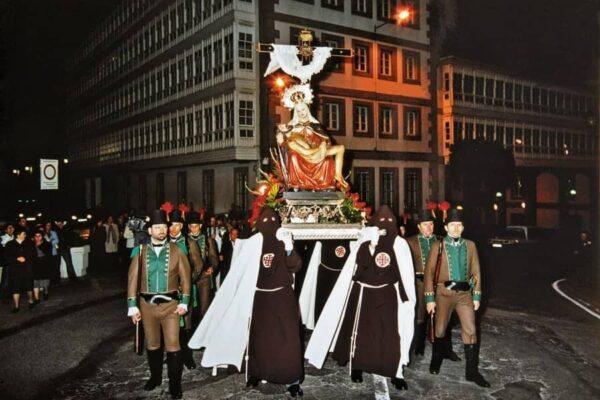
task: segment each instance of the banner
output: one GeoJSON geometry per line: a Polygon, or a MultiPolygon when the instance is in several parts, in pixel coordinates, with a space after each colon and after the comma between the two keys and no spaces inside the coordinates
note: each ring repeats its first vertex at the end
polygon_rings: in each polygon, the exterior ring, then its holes
{"type": "Polygon", "coordinates": [[[40,190],[58,190],[58,167],[59,163],[58,160],[40,159],[40,190]]]}

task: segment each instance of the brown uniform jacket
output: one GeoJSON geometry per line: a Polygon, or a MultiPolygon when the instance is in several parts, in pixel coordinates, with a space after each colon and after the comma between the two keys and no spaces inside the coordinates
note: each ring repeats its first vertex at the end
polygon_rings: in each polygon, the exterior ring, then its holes
{"type": "MultiPolygon", "coordinates": [[[[180,288],[183,295],[189,298],[191,287],[191,279],[190,267],[187,256],[181,251],[177,244],[168,242],[170,249],[168,272],[168,292],[178,291],[180,288]]],[[[132,258],[129,270],[128,279],[128,286],[127,297],[132,298],[137,296],[138,290],[142,293],[148,293],[148,289],[146,263],[146,253],[148,250],[148,245],[143,245],[141,253],[132,258]],[[142,256],[141,273],[141,288],[138,288],[138,258],[142,256]]]]}
{"type": "Polygon", "coordinates": [[[188,249],[188,255],[192,276],[192,282],[195,282],[197,280],[204,268],[204,262],[201,256],[201,252],[199,247],[195,241],[186,236],[186,245],[188,249]]]}
{"type": "MultiPolygon", "coordinates": [[[[432,244],[428,259],[426,265],[424,278],[425,292],[425,296],[430,296],[435,294],[435,286],[450,280],[447,256],[444,250],[442,252],[440,270],[437,283],[434,286],[435,272],[438,255],[439,247],[443,240],[432,244]]],[[[480,266],[477,250],[474,242],[464,239],[467,247],[467,281],[472,280],[473,288],[473,296],[481,296],[481,289],[480,266]]]]}
{"type": "Polygon", "coordinates": [[[414,235],[406,239],[407,242],[411,251],[415,273],[420,274],[424,273],[424,267],[422,259],[421,249],[419,244],[418,235],[414,235]]]}

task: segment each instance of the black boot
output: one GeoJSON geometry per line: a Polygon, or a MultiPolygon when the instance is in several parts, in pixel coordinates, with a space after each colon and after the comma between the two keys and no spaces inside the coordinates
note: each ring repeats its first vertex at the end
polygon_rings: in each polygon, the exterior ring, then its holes
{"type": "Polygon", "coordinates": [[[351,378],[352,382],[361,383],[363,382],[362,371],[353,369],[351,372],[351,378]]]}
{"type": "Polygon", "coordinates": [[[395,377],[391,379],[391,382],[397,390],[408,390],[408,386],[406,382],[403,378],[399,378],[395,377]]]}
{"type": "Polygon", "coordinates": [[[193,351],[188,346],[188,342],[191,337],[191,330],[186,330],[180,329],[180,340],[181,350],[183,354],[183,362],[185,367],[189,370],[196,369],[197,366],[193,358],[193,351]]]}
{"type": "Polygon", "coordinates": [[[290,385],[287,388],[287,392],[289,392],[291,397],[295,398],[298,397],[302,397],[303,395],[303,391],[298,383],[290,385]]]}
{"type": "Polygon", "coordinates": [[[465,377],[467,381],[473,382],[479,386],[487,388],[491,386],[479,372],[478,369],[478,361],[477,344],[465,344],[464,347],[465,351],[466,365],[466,372],[465,377]]]}
{"type": "Polygon", "coordinates": [[[432,345],[432,356],[429,370],[431,374],[439,374],[440,369],[443,359],[444,343],[444,339],[436,337],[432,345]]]}
{"type": "Polygon", "coordinates": [[[447,359],[454,362],[461,361],[461,358],[453,351],[452,346],[452,339],[451,334],[447,334],[443,339],[439,339],[444,341],[444,359],[447,359]]]}
{"type": "Polygon", "coordinates": [[[423,356],[424,354],[426,334],[426,323],[416,324],[415,332],[414,349],[415,355],[423,356]]]}
{"type": "Polygon", "coordinates": [[[164,349],[160,348],[155,350],[146,350],[148,359],[149,369],[150,367],[151,376],[144,386],[144,390],[149,391],[153,390],[156,387],[161,385],[162,381],[163,359],[163,350],[164,349]]]}
{"type": "Polygon", "coordinates": [[[254,388],[258,386],[260,382],[260,379],[256,377],[250,376],[249,375],[246,385],[246,387],[250,388],[254,388]]]}
{"type": "Polygon", "coordinates": [[[183,356],[181,350],[176,352],[167,352],[167,360],[169,383],[169,390],[172,399],[181,399],[182,397],[181,379],[183,370],[183,356]]]}

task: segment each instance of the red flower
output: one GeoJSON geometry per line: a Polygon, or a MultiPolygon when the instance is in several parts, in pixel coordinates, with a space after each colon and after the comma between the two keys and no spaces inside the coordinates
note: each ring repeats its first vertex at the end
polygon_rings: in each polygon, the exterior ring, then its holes
{"type": "Polygon", "coordinates": [[[171,213],[174,209],[174,206],[171,202],[167,201],[160,206],[160,210],[164,211],[167,215],[171,213]]]}
{"type": "Polygon", "coordinates": [[[426,204],[427,211],[428,210],[434,210],[438,208],[438,204],[436,202],[430,201],[426,204]]]}
{"type": "Polygon", "coordinates": [[[446,201],[444,201],[439,204],[439,209],[443,211],[446,211],[450,209],[451,207],[450,203],[446,201]]]}

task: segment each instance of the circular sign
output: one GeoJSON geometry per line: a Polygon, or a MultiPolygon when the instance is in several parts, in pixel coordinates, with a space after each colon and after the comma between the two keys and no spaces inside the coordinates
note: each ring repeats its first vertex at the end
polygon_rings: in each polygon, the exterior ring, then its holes
{"type": "Polygon", "coordinates": [[[346,248],[343,246],[339,246],[335,248],[335,255],[339,258],[343,258],[346,254],[346,248]]]}
{"type": "Polygon", "coordinates": [[[390,256],[386,253],[385,252],[381,252],[376,255],[375,260],[377,266],[381,268],[389,267],[391,260],[390,256]]]}
{"type": "Polygon", "coordinates": [[[54,165],[50,164],[46,164],[43,168],[42,173],[45,179],[49,180],[53,180],[56,176],[57,175],[57,171],[54,165]]]}

